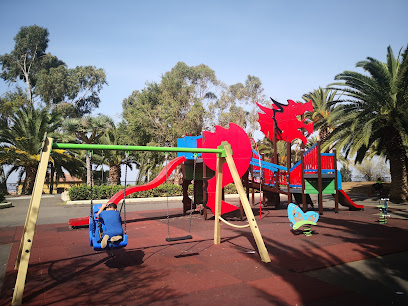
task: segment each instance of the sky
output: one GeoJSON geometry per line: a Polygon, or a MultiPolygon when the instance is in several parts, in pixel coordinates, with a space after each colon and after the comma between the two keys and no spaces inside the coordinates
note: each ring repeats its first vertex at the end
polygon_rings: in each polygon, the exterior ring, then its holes
{"type": "MultiPolygon", "coordinates": [[[[248,74],[259,77],[265,90],[264,94],[279,101],[301,100],[302,95],[320,87],[324,87],[334,81],[334,76],[346,70],[362,71],[355,67],[356,63],[369,57],[385,61],[387,47],[391,46],[395,54],[408,45],[408,0],[344,0],[340,1],[308,0],[279,1],[275,0],[253,0],[161,1],[157,0],[145,1],[99,1],[0,0],[0,54],[10,53],[14,46],[14,37],[22,26],[36,25],[47,28],[50,34],[48,51],[66,63],[69,68],[92,65],[105,70],[108,84],[100,93],[101,105],[94,113],[108,114],[119,122],[122,109],[122,101],[134,91],[144,89],[146,82],[159,81],[162,75],[181,61],[190,66],[205,64],[214,70],[218,79],[229,85],[245,81],[248,74]]],[[[0,94],[7,90],[7,84],[0,80],[0,94]]]]}
{"type": "MultiPolygon", "coordinates": [[[[384,61],[389,44],[396,54],[408,44],[408,0],[380,1],[376,0],[310,1],[277,1],[273,0],[229,1],[124,1],[44,1],[10,1],[0,0],[0,9],[3,13],[0,22],[0,54],[8,53],[14,48],[14,37],[22,26],[38,25],[47,28],[50,34],[48,51],[64,61],[70,67],[92,65],[105,70],[108,83],[100,93],[101,103],[95,113],[109,114],[120,120],[121,102],[134,91],[143,89],[148,81],[160,81],[161,76],[181,61],[190,66],[205,64],[214,70],[218,79],[230,85],[245,81],[248,74],[259,77],[265,89],[264,94],[279,101],[300,100],[303,94],[333,82],[335,75],[346,70],[358,70],[354,65],[369,56],[384,61]]],[[[3,93],[8,86],[0,79],[0,89],[3,93]]]]}

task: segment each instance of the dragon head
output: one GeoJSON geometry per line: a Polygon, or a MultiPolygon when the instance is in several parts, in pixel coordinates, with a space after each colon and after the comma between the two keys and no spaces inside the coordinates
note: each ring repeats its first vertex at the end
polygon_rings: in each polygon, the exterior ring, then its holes
{"type": "Polygon", "coordinates": [[[261,126],[261,130],[269,139],[273,139],[276,126],[276,140],[285,140],[291,141],[297,138],[302,140],[305,145],[307,141],[303,131],[306,130],[309,135],[313,132],[314,127],[313,122],[305,122],[306,119],[299,120],[297,116],[302,116],[306,112],[312,112],[313,110],[312,100],[306,103],[297,103],[292,100],[289,100],[287,105],[278,102],[272,99],[273,103],[272,108],[265,107],[257,103],[258,107],[265,113],[258,113],[259,117],[258,121],[261,126]]]}

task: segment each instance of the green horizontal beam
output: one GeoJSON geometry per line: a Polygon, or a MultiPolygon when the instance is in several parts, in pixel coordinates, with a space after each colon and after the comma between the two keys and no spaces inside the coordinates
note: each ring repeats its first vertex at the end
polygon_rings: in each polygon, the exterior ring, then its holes
{"type": "Polygon", "coordinates": [[[178,152],[201,153],[214,153],[222,155],[226,154],[224,149],[197,148],[172,147],[164,147],[142,146],[115,145],[91,144],[81,144],[59,143],[53,143],[52,149],[67,149],[90,150],[110,150],[133,151],[147,151],[170,152],[178,152]]]}

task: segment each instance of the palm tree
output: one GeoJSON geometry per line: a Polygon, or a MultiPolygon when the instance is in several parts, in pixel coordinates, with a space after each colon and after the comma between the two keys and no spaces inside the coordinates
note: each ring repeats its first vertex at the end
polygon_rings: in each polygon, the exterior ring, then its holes
{"type": "MultiPolygon", "coordinates": [[[[103,160],[100,161],[109,166],[109,179],[110,185],[121,185],[121,165],[125,164],[132,169],[131,162],[134,159],[130,158],[125,158],[125,155],[123,151],[108,150],[103,153],[103,160]]],[[[100,144],[113,145],[123,145],[124,143],[123,139],[125,135],[124,128],[120,126],[118,128],[113,124],[111,129],[106,132],[100,139],[100,144]]]]}
{"type": "Polygon", "coordinates": [[[329,122],[329,118],[337,109],[330,105],[336,100],[337,90],[324,89],[320,87],[320,88],[306,94],[302,97],[305,102],[312,100],[313,106],[312,120],[314,124],[315,129],[318,131],[319,139],[323,144],[333,129],[333,126],[329,122]]]}
{"type": "MultiPolygon", "coordinates": [[[[2,144],[0,147],[0,163],[12,166],[7,175],[7,178],[13,171],[19,171],[19,181],[25,173],[23,193],[30,194],[33,189],[40,156],[40,151],[45,133],[51,136],[53,132],[56,132],[61,125],[61,118],[59,114],[49,112],[48,108],[39,109],[35,110],[32,106],[23,106],[10,117],[10,125],[8,129],[2,129],[0,132],[0,141],[2,144]]],[[[52,152],[51,163],[58,159],[63,163],[68,165],[72,162],[77,167],[78,164],[73,161],[73,157],[66,155],[65,152],[55,150],[52,152]]]]}
{"type": "Polygon", "coordinates": [[[328,139],[334,142],[338,148],[343,149],[346,156],[356,154],[355,162],[361,162],[370,149],[385,156],[390,162],[390,169],[392,181],[390,191],[390,198],[395,202],[405,201],[408,197],[407,170],[406,160],[407,152],[404,143],[408,133],[408,47],[396,57],[389,46],[387,52],[387,61],[383,63],[369,56],[365,61],[358,62],[356,66],[364,69],[368,74],[363,74],[351,71],[345,71],[334,78],[340,82],[334,83],[332,89],[344,91],[344,98],[335,102],[339,111],[330,119],[338,125],[328,139]]]}
{"type": "MultiPolygon", "coordinates": [[[[112,128],[114,124],[111,118],[105,115],[100,114],[95,117],[88,116],[80,118],[72,118],[65,121],[63,125],[63,129],[67,132],[72,133],[76,138],[79,143],[88,144],[94,144],[103,136],[105,132],[112,128]]],[[[88,153],[86,155],[87,182],[87,186],[91,185],[91,158],[88,153]]]]}
{"type": "MultiPolygon", "coordinates": [[[[10,123],[10,118],[15,111],[22,106],[28,103],[26,96],[20,88],[17,88],[16,91],[11,93],[7,92],[0,94],[0,130],[7,129],[10,123]]],[[[7,180],[5,171],[3,165],[0,165],[0,191],[4,194],[8,194],[7,187],[7,180]]]]}

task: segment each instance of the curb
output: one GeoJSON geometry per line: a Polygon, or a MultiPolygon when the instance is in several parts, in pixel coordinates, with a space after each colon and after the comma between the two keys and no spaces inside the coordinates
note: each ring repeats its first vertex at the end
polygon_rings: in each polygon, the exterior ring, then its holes
{"type": "Polygon", "coordinates": [[[0,209],[8,208],[12,207],[12,203],[10,202],[2,202],[4,203],[0,203],[0,209]]]}

